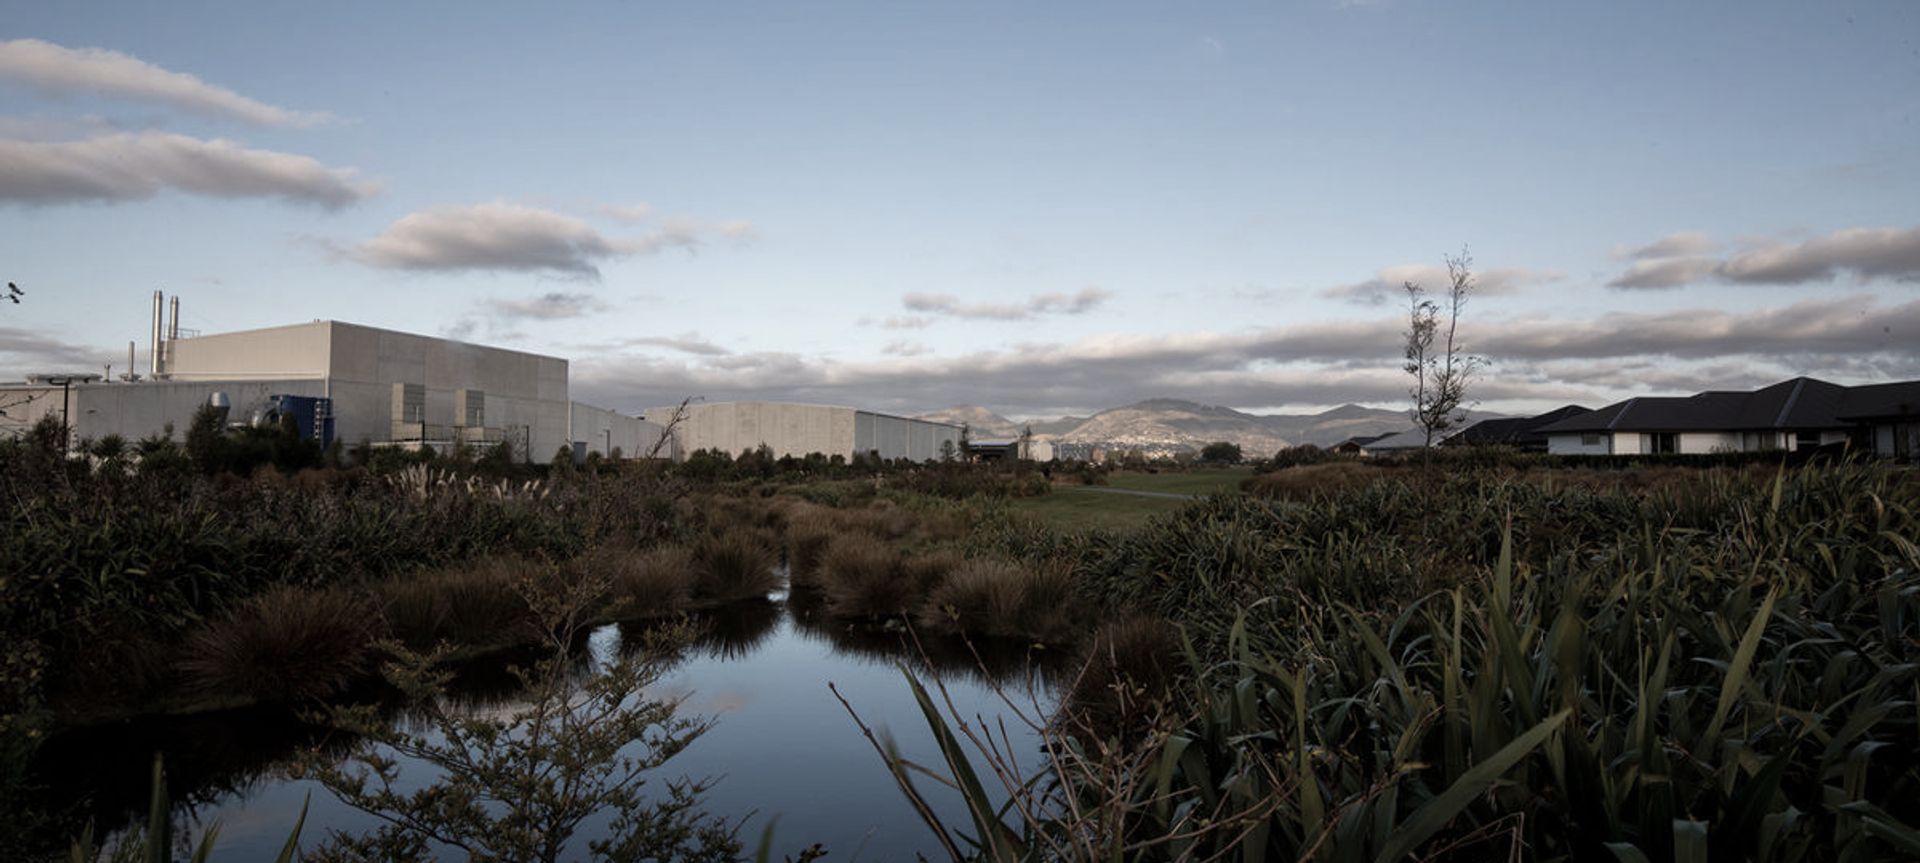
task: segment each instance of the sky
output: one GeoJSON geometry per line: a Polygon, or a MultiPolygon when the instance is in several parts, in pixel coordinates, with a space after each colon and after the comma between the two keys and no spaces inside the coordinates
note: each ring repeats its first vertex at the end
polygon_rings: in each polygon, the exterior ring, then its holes
{"type": "Polygon", "coordinates": [[[89,4],[0,1],[0,275],[27,292],[0,310],[0,379],[46,370],[125,370],[127,340],[145,342],[153,289],[182,298],[182,327],[207,334],[330,318],[569,358],[574,398],[627,412],[688,397],[821,402],[908,413],[974,403],[1016,418],[1077,414],[1161,396],[1268,412],[1405,403],[1406,281],[1444,293],[1447,257],[1468,254],[1477,284],[1459,318],[1462,343],[1488,361],[1468,392],[1481,409],[1522,412],[1646,395],[1756,387],[1802,373],[1845,384],[1920,378],[1920,2],[1496,3],[1403,0],[1230,3],[845,3],[89,4]]]}

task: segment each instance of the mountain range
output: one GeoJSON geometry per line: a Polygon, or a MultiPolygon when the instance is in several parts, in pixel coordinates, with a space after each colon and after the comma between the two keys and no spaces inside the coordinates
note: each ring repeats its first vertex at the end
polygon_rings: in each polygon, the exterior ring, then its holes
{"type": "Polygon", "coordinates": [[[1354,435],[1386,434],[1405,430],[1412,425],[1404,411],[1346,405],[1316,414],[1249,414],[1230,408],[1168,398],[1158,398],[1101,411],[1090,416],[1015,422],[981,406],[960,406],[921,415],[923,419],[967,425],[974,440],[1011,439],[1030,428],[1035,438],[1075,447],[1143,450],[1150,454],[1194,452],[1211,442],[1226,441],[1239,445],[1248,457],[1261,457],[1292,445],[1330,446],[1354,435]]]}

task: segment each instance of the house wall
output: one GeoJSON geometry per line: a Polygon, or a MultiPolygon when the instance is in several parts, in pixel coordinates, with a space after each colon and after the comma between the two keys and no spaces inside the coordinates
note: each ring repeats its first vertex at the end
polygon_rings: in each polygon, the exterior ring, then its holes
{"type": "MultiPolygon", "coordinates": [[[[1679,454],[1706,454],[1741,450],[1741,435],[1736,432],[1683,432],[1678,435],[1677,450],[1679,454]]],[[[1645,445],[1649,450],[1652,444],[1648,440],[1645,445]]]]}
{"type": "Polygon", "coordinates": [[[1585,434],[1581,433],[1553,434],[1548,436],[1548,453],[1560,455],[1607,455],[1612,453],[1610,441],[1614,436],[1604,432],[1599,434],[1597,442],[1593,444],[1584,443],[1585,434]]]}

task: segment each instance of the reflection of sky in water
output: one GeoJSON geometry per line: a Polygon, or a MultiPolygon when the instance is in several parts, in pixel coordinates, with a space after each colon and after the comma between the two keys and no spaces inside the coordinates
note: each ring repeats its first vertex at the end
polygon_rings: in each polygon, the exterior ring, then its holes
{"type": "MultiPolygon", "coordinates": [[[[649,787],[670,776],[708,777],[718,780],[705,796],[707,811],[737,819],[752,815],[739,834],[750,854],[769,818],[777,816],[772,859],[784,858],[815,842],[824,843],[834,860],[901,860],[938,850],[934,840],[899,792],[880,759],[826,686],[833,682],[875,732],[892,732],[907,756],[930,766],[941,765],[931,735],[904,679],[885,647],[889,638],[858,638],[826,622],[799,627],[781,604],[762,607],[731,619],[711,621],[717,633],[676,662],[648,693],[655,697],[683,697],[682,715],[713,717],[715,726],[670,762],[649,787]]],[[[278,850],[309,792],[312,798],[304,845],[311,846],[331,829],[366,830],[378,821],[339,803],[316,783],[266,777],[197,806],[190,820],[201,825],[218,819],[223,827],[214,861],[270,859],[278,850]]],[[[978,673],[956,673],[948,660],[941,675],[960,714],[996,722],[1007,710],[978,673]]],[[[958,799],[929,781],[919,785],[954,826],[965,828],[967,816],[958,799]]],[[[588,638],[589,653],[601,662],[621,648],[621,628],[607,625],[588,638]]],[[[1032,733],[1009,715],[1006,724],[1022,763],[1038,761],[1032,733]]],[[[1006,684],[1015,703],[1030,703],[1024,674],[1014,673],[1006,684]]],[[[611,814],[583,824],[581,836],[598,835],[611,814]]],[[[496,712],[504,706],[496,702],[482,709],[496,712]]]]}

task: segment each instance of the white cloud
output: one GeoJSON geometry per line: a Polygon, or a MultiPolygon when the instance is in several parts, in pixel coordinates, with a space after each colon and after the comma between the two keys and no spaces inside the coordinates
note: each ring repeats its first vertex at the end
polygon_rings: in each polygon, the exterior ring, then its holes
{"type": "Polygon", "coordinates": [[[1717,250],[1718,244],[1703,232],[1677,232],[1666,236],[1644,246],[1618,253],[1618,256],[1638,260],[1695,256],[1711,254],[1717,250]]]}
{"type": "MultiPolygon", "coordinates": [[[[1332,287],[1320,292],[1320,296],[1366,306],[1377,306],[1405,300],[1404,285],[1410,282],[1432,291],[1442,290],[1452,282],[1444,266],[1424,264],[1406,264],[1383,268],[1368,280],[1332,287]]],[[[1531,285],[1549,283],[1564,278],[1566,274],[1555,271],[1515,267],[1506,267],[1474,272],[1474,296],[1500,296],[1518,294],[1531,285]]]]}
{"type": "Polygon", "coordinates": [[[654,217],[655,211],[651,205],[643,203],[628,205],[604,205],[597,208],[597,212],[606,217],[623,222],[635,223],[648,221],[654,217]]]}
{"type": "Polygon", "coordinates": [[[193,75],[170,71],[126,54],[101,48],[70,48],[37,39],[20,39],[0,42],[0,79],[18,81],[49,95],[91,93],[117,98],[155,102],[202,115],[222,117],[258,125],[288,127],[311,126],[333,119],[327,113],[290,110],[250,99],[225,88],[206,83],[193,75]]]}
{"type": "Polygon", "coordinates": [[[107,135],[73,141],[34,141],[0,140],[0,201],[36,205],[94,201],[123,201],[147,199],[165,189],[220,198],[279,198],[333,209],[376,195],[380,184],[358,180],[354,168],[329,168],[311,157],[246,147],[227,140],[204,140],[171,133],[145,132],[107,135]]]}
{"type": "Polygon", "coordinates": [[[1628,289],[1666,289],[1698,282],[1711,277],[1716,271],[1718,263],[1715,259],[1706,257],[1681,257],[1675,258],[1636,260],[1624,273],[1608,282],[1609,287],[1628,289]]]}
{"type": "Polygon", "coordinates": [[[1764,242],[1722,259],[1697,255],[1659,257],[1653,253],[1670,251],[1677,255],[1713,248],[1701,235],[1673,235],[1634,253],[1640,259],[1608,285],[1619,288],[1669,288],[1710,281],[1738,284],[1793,285],[1830,282],[1848,273],[1860,281],[1884,278],[1907,282],[1920,281],[1920,228],[1848,228],[1798,243],[1764,242]],[[1698,238],[1703,243],[1680,244],[1672,242],[1678,237],[1698,238]]]}
{"type": "Polygon", "coordinates": [[[717,357],[731,355],[731,351],[704,338],[695,332],[688,332],[675,337],[642,337],[627,340],[624,344],[630,346],[647,346],[662,347],[688,354],[700,356],[717,357]]]}
{"type": "Polygon", "coordinates": [[[1004,320],[1025,320],[1049,314],[1082,314],[1098,307],[1112,296],[1111,292],[1095,287],[1089,287],[1072,294],[1046,293],[1033,296],[1022,302],[1009,304],[965,303],[952,294],[911,292],[902,297],[903,305],[911,311],[969,319],[1004,320]]]}
{"type": "Polygon", "coordinates": [[[605,308],[604,304],[590,294],[550,292],[545,294],[525,299],[492,299],[488,304],[496,314],[504,317],[552,320],[582,317],[605,308]]]}
{"type": "Polygon", "coordinates": [[[429,271],[543,271],[592,278],[599,276],[598,262],[621,257],[652,254],[671,248],[696,250],[710,233],[737,236],[752,229],[740,222],[711,227],[686,219],[668,219],[652,230],[628,237],[608,236],[583,219],[546,209],[504,202],[493,202],[474,205],[445,207],[414,213],[399,219],[377,236],[346,251],[350,258],[373,267],[429,271]]]}
{"type": "Polygon", "coordinates": [[[482,204],[441,208],[414,213],[397,220],[379,235],[348,250],[349,257],[367,265],[394,269],[455,271],[464,270],[544,271],[598,277],[597,261],[623,254],[620,243],[607,237],[581,219],[546,210],[501,201],[482,204]]]}

